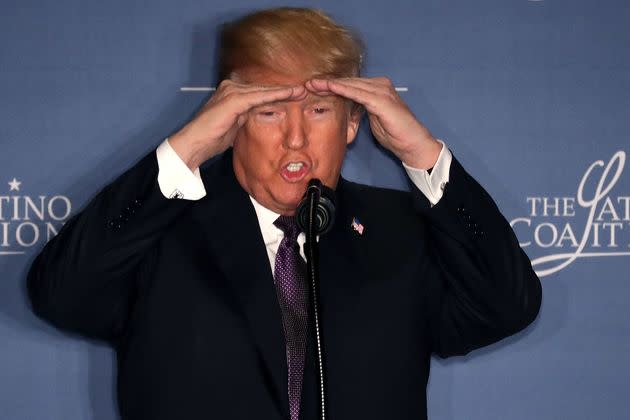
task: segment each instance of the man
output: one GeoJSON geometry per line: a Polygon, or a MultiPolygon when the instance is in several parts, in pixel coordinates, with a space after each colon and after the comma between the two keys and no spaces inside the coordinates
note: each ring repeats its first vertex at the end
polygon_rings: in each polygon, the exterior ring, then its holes
{"type": "Polygon", "coordinates": [[[315,419],[318,412],[313,343],[309,341],[303,263],[304,234],[297,231],[292,217],[310,179],[317,178],[336,191],[337,219],[332,231],[320,238],[321,314],[325,346],[328,414],[334,419],[426,418],[426,392],[431,352],[443,357],[465,353],[524,329],[537,315],[541,298],[540,284],[509,226],[485,191],[468,175],[446,147],[415,118],[386,78],[359,78],[361,50],[356,40],[321,11],[283,8],[254,13],[226,27],[222,35],[221,82],[215,93],[194,119],[102,191],[51,240],[31,266],[27,286],[36,313],[61,328],[110,341],[117,351],[119,408],[123,419],[315,419]],[[346,181],[339,176],[347,144],[355,140],[362,108],[366,110],[375,138],[401,160],[413,183],[411,193],[370,187],[346,181]],[[202,163],[222,153],[215,163],[200,170],[202,163]]]}

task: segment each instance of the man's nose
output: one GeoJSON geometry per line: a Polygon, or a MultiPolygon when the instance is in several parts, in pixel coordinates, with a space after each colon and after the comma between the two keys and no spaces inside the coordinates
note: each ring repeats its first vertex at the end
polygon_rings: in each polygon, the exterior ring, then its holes
{"type": "Polygon", "coordinates": [[[306,129],[302,114],[301,112],[292,112],[288,114],[285,138],[285,147],[288,149],[292,149],[296,150],[305,147],[307,143],[306,133],[306,129]]]}

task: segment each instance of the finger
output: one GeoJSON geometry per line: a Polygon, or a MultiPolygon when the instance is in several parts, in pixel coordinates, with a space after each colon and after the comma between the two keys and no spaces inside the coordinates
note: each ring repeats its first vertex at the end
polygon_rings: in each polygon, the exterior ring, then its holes
{"type": "Polygon", "coordinates": [[[329,82],[338,83],[359,88],[375,93],[380,93],[384,94],[392,91],[392,85],[388,78],[335,78],[333,79],[313,79],[311,84],[314,88],[325,89],[329,89],[329,82]]]}
{"type": "Polygon", "coordinates": [[[236,82],[226,79],[221,82],[218,87],[216,93],[222,93],[223,95],[236,94],[241,94],[254,92],[267,91],[275,91],[279,89],[289,88],[298,86],[289,86],[267,85],[262,85],[247,83],[240,83],[236,82]]]}
{"type": "Polygon", "coordinates": [[[304,85],[297,85],[299,86],[294,86],[293,89],[291,97],[289,99],[294,101],[298,101],[303,99],[308,95],[308,91],[304,85]]]}
{"type": "Polygon", "coordinates": [[[330,80],[334,83],[342,84],[347,86],[351,86],[371,92],[377,94],[382,93],[386,93],[388,90],[386,86],[378,82],[374,79],[362,78],[339,78],[330,80]]]}
{"type": "Polygon", "coordinates": [[[325,96],[336,95],[331,91],[330,91],[327,84],[325,80],[317,79],[313,79],[307,81],[304,86],[310,92],[316,95],[321,96],[325,96]],[[314,80],[317,80],[316,84],[313,84],[314,80]]]}
{"type": "Polygon", "coordinates": [[[332,92],[331,91],[328,84],[328,83],[330,79],[309,79],[305,84],[305,85],[309,90],[314,92],[315,93],[319,92],[324,93],[332,92]]]}
{"type": "MultiPolygon", "coordinates": [[[[379,95],[361,88],[347,84],[338,83],[334,79],[325,80],[328,90],[338,95],[352,100],[364,106],[371,113],[376,113],[376,106],[378,102],[379,95]]],[[[317,80],[313,80],[313,85],[322,86],[317,80]]]]}
{"type": "Polygon", "coordinates": [[[269,89],[267,88],[244,92],[238,96],[236,104],[237,110],[239,114],[244,112],[254,107],[278,101],[290,99],[293,97],[298,97],[303,95],[303,91],[296,89],[295,92],[293,87],[278,87],[269,89]]]}
{"type": "MultiPolygon", "coordinates": [[[[283,94],[280,99],[273,99],[270,101],[281,100],[300,100],[304,98],[308,93],[304,85],[298,85],[296,86],[274,86],[248,87],[243,90],[243,93],[254,94],[261,92],[274,92],[278,90],[290,89],[290,93],[285,98],[283,94]]],[[[265,98],[265,104],[267,101],[265,98]]],[[[272,94],[272,99],[274,96],[272,94]]]]}
{"type": "Polygon", "coordinates": [[[387,77],[378,77],[370,79],[373,80],[375,83],[388,86],[393,87],[393,82],[387,77]]]}

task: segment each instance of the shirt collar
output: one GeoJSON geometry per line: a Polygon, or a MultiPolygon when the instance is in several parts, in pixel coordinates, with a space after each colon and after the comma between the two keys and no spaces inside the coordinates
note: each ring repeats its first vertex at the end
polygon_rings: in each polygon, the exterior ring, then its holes
{"type": "Polygon", "coordinates": [[[278,236],[282,231],[274,225],[274,221],[281,215],[263,206],[259,203],[251,196],[249,197],[254,207],[256,213],[260,228],[265,244],[268,244],[276,241],[278,236]]]}

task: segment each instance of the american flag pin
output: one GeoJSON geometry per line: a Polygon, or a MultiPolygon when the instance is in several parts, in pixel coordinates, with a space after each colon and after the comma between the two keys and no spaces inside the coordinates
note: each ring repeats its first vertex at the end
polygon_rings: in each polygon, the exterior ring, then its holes
{"type": "Polygon", "coordinates": [[[360,235],[362,235],[364,231],[365,228],[364,227],[355,216],[352,220],[351,227],[360,235]]]}

